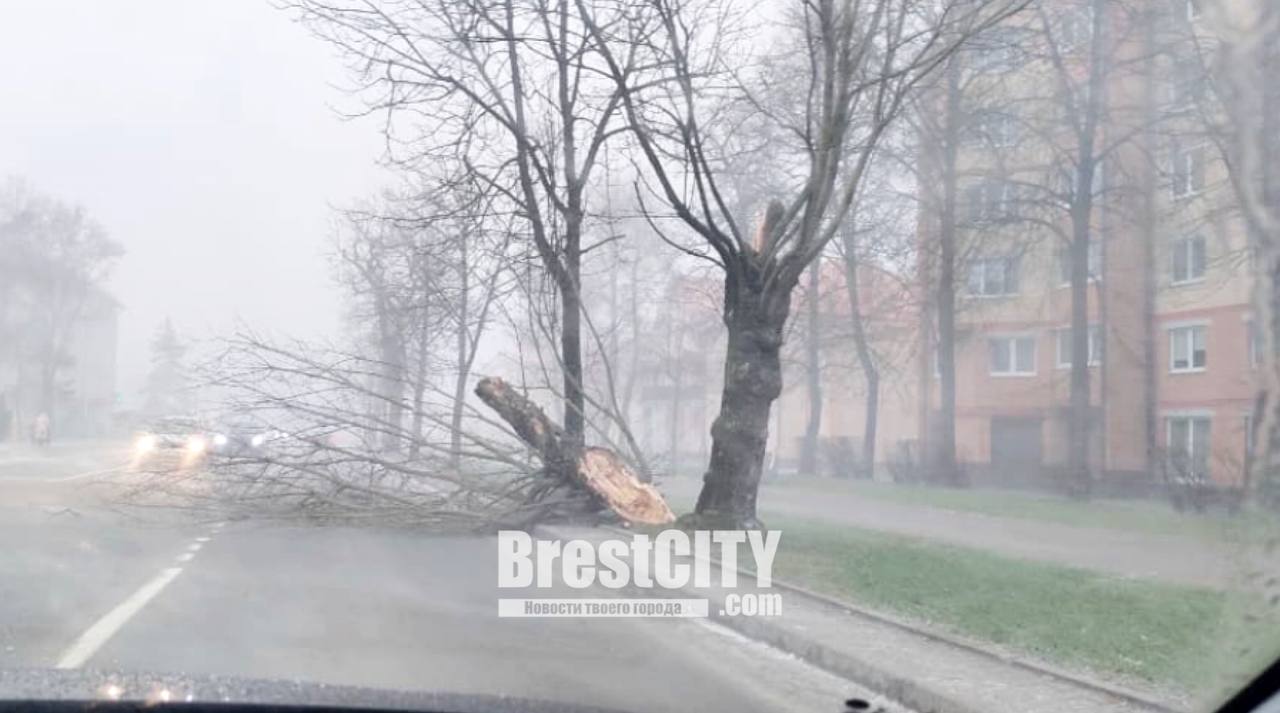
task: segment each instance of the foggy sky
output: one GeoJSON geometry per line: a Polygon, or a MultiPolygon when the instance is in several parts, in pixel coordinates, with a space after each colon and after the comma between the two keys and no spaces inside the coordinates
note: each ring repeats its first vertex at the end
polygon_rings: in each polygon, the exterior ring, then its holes
{"type": "Polygon", "coordinates": [[[6,4],[0,27],[0,177],[23,176],[38,190],[84,206],[126,250],[110,288],[121,304],[118,390],[126,405],[136,404],[149,359],[148,343],[157,325],[168,316],[185,337],[202,338],[229,331],[239,319],[253,327],[306,336],[331,334],[338,325],[338,304],[326,260],[333,207],[373,193],[383,177],[374,164],[381,147],[375,121],[342,121],[335,109],[355,106],[339,87],[349,82],[336,53],[264,0],[44,0],[6,4]]]}

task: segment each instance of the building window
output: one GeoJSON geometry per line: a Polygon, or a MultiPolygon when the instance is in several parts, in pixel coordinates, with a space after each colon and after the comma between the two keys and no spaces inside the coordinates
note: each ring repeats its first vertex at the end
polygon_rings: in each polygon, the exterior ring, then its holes
{"type": "Polygon", "coordinates": [[[1169,468],[1174,477],[1199,481],[1208,479],[1211,426],[1211,419],[1206,416],[1179,416],[1166,418],[1167,455],[1169,468]]]}
{"type": "Polygon", "coordinates": [[[1249,366],[1255,367],[1262,362],[1262,340],[1256,320],[1250,319],[1247,323],[1247,350],[1249,366]]]}
{"type": "MultiPolygon", "coordinates": [[[[1093,280],[1100,279],[1102,275],[1102,247],[1100,241],[1093,239],[1089,241],[1087,249],[1087,261],[1088,279],[1093,280]]],[[[1058,269],[1058,278],[1060,287],[1070,285],[1071,279],[1071,258],[1069,246],[1060,246],[1056,253],[1056,262],[1058,269]]]]}
{"type": "Polygon", "coordinates": [[[986,110],[978,113],[973,117],[971,138],[975,142],[998,148],[1005,148],[1013,146],[1017,143],[1018,135],[1018,129],[1015,117],[1009,113],[997,110],[986,110]]]}
{"type": "Polygon", "coordinates": [[[1204,325],[1169,328],[1170,346],[1170,371],[1175,372],[1192,372],[1204,370],[1207,366],[1206,337],[1207,329],[1204,325]]]}
{"type": "MultiPolygon", "coordinates": [[[[1058,168],[1056,174],[1056,179],[1060,185],[1060,191],[1063,202],[1069,207],[1077,198],[1077,186],[1079,182],[1080,170],[1078,164],[1073,166],[1058,168]]],[[[1096,198],[1102,194],[1106,186],[1106,163],[1098,158],[1094,163],[1090,184],[1092,197],[1096,198]]]]}
{"type": "Polygon", "coordinates": [[[1082,6],[1064,10],[1058,17],[1058,41],[1059,51],[1063,53],[1070,53],[1087,46],[1092,36],[1092,6],[1082,6]]]}
{"type": "Polygon", "coordinates": [[[1251,465],[1254,454],[1255,441],[1254,420],[1252,413],[1246,413],[1243,418],[1245,458],[1246,462],[1246,471],[1251,465]]]}
{"type": "Polygon", "coordinates": [[[1203,70],[1199,61],[1195,58],[1181,57],[1173,61],[1169,91],[1169,103],[1171,108],[1178,109],[1193,106],[1202,100],[1206,84],[1203,70]]]}
{"type": "Polygon", "coordinates": [[[1175,146],[1171,155],[1172,191],[1174,198],[1181,198],[1197,194],[1205,188],[1205,176],[1206,148],[1202,145],[1187,147],[1175,146]]]}
{"type": "Polygon", "coordinates": [[[966,189],[966,203],[968,207],[968,222],[973,223],[1006,222],[1015,217],[1014,204],[1017,198],[1017,186],[1012,182],[1000,179],[984,178],[973,183],[966,189]]]}
{"type": "MultiPolygon", "coordinates": [[[[1071,344],[1071,328],[1055,329],[1056,343],[1056,366],[1060,369],[1070,368],[1072,363],[1071,344]]],[[[1088,325],[1088,366],[1095,366],[1101,363],[1103,343],[1101,330],[1099,325],[1088,325]]]]}
{"type": "Polygon", "coordinates": [[[992,376],[1029,376],[1035,374],[1035,339],[1031,336],[1006,336],[989,338],[989,371],[992,376]]]}
{"type": "Polygon", "coordinates": [[[975,70],[982,72],[999,73],[1011,71],[1018,66],[1020,37],[1011,28],[996,27],[989,30],[973,40],[972,45],[974,52],[972,65],[975,70]]]}
{"type": "Polygon", "coordinates": [[[1019,262],[1017,257],[1006,257],[975,258],[969,265],[968,288],[969,293],[974,296],[991,297],[1016,294],[1018,290],[1018,270],[1019,262]]]}
{"type": "Polygon", "coordinates": [[[1207,261],[1206,241],[1202,235],[1191,235],[1174,242],[1171,247],[1171,281],[1175,284],[1187,283],[1202,280],[1205,276],[1207,261]]]}

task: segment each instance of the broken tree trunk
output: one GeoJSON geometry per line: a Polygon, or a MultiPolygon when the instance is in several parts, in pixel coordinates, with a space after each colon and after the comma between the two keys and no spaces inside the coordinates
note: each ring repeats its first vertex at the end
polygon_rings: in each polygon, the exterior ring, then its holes
{"type": "Polygon", "coordinates": [[[676,518],[659,492],[652,486],[642,482],[621,457],[608,449],[593,447],[579,449],[566,437],[563,429],[548,418],[541,408],[498,378],[489,377],[480,380],[475,390],[478,397],[512,427],[520,438],[537,452],[551,477],[562,477],[594,494],[623,519],[630,522],[650,524],[668,524],[676,518]]]}

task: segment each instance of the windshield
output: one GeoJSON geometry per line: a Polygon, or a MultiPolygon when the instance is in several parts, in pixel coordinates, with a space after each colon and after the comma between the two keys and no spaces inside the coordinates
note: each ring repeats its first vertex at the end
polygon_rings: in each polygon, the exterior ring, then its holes
{"type": "Polygon", "coordinates": [[[740,710],[1211,711],[1280,655],[1280,3],[1236,0],[314,0],[214,2],[52,0],[7,8],[0,35],[0,537],[13,544],[0,557],[0,696],[330,702],[349,704],[486,708],[496,695],[532,711],[574,705],[632,711],[740,710]],[[388,692],[463,696],[396,702],[388,692]]]}

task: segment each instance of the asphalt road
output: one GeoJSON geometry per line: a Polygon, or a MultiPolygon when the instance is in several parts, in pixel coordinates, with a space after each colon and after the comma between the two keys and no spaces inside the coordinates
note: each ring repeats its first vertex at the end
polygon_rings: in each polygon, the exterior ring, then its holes
{"type": "MultiPolygon", "coordinates": [[[[138,518],[110,509],[88,482],[113,475],[79,478],[67,468],[32,463],[0,476],[0,666],[53,667],[289,679],[383,688],[515,695],[641,711],[837,711],[845,697],[868,694],[866,690],[705,621],[664,619],[501,619],[497,617],[496,546],[490,537],[443,537],[403,530],[310,527],[197,519],[163,511],[138,518]]],[[[110,469],[109,454],[84,473],[110,469]]]]}

